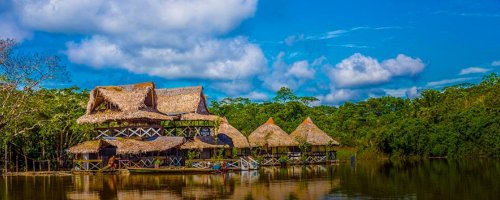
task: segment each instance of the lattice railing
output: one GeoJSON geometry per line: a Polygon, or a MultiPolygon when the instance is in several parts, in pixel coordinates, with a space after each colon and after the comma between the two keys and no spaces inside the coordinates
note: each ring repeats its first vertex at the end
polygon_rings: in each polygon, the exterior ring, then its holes
{"type": "Polygon", "coordinates": [[[162,126],[153,126],[149,127],[127,127],[105,128],[97,128],[95,129],[99,135],[95,137],[95,139],[99,139],[105,137],[139,137],[144,138],[158,136],[162,136],[164,131],[162,126]]]}
{"type": "Polygon", "coordinates": [[[214,135],[215,133],[215,128],[213,127],[205,127],[189,126],[186,126],[182,127],[177,127],[165,128],[165,135],[168,136],[172,136],[189,137],[202,136],[204,135],[203,133],[202,129],[207,129],[209,130],[207,134],[204,134],[207,135],[214,135]]]}
{"type": "Polygon", "coordinates": [[[74,169],[78,170],[89,171],[99,170],[103,168],[102,160],[75,160],[73,161],[74,165],[74,169]]]}

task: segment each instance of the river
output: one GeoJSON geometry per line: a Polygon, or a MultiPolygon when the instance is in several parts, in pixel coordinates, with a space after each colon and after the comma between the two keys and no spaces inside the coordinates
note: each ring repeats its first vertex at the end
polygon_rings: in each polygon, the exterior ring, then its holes
{"type": "Polygon", "coordinates": [[[163,175],[159,174],[129,175],[82,175],[60,176],[13,176],[0,178],[0,198],[5,200],[18,199],[125,199],[277,199],[428,199],[500,199],[500,160],[471,160],[461,161],[439,160],[415,162],[390,162],[360,161],[353,166],[349,163],[326,166],[322,165],[300,166],[284,168],[276,167],[266,167],[258,171],[243,172],[222,174],[186,175],[163,175]]]}

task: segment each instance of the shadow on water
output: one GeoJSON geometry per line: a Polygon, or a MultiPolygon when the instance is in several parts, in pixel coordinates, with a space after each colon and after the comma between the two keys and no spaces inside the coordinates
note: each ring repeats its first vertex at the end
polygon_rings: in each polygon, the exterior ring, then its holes
{"type": "Polygon", "coordinates": [[[157,199],[309,199],[335,199],[342,198],[365,199],[395,198],[420,199],[496,199],[500,194],[500,162],[496,160],[471,160],[463,161],[434,160],[419,162],[371,162],[366,161],[358,162],[354,167],[347,164],[336,166],[323,166],[319,165],[282,168],[278,167],[267,167],[257,171],[222,174],[184,175],[161,175],[157,174],[137,175],[85,175],[63,176],[42,176],[36,177],[24,176],[0,178],[0,199],[157,199]]]}

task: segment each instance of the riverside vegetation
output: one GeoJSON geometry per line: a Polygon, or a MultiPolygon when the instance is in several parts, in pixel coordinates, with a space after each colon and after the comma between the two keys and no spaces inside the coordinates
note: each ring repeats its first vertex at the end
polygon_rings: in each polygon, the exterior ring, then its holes
{"type": "MultiPolygon", "coordinates": [[[[311,97],[299,97],[287,88],[281,88],[272,101],[256,103],[246,98],[226,98],[219,101],[212,101],[209,109],[211,113],[226,117],[230,123],[244,134],[248,135],[263,122],[270,117],[274,118],[277,124],[290,134],[308,115],[315,121],[316,125],[341,143],[343,147],[339,152],[340,157],[349,155],[353,152],[372,152],[397,157],[462,157],[467,156],[500,157],[500,78],[495,72],[483,78],[480,84],[464,84],[447,87],[441,90],[428,89],[421,92],[421,96],[413,99],[394,97],[372,98],[355,103],[347,102],[340,106],[309,106],[318,99],[311,97]]],[[[60,89],[46,89],[43,84],[65,76],[65,70],[57,57],[26,53],[16,48],[15,42],[8,40],[0,40],[0,139],[1,143],[0,152],[8,152],[12,156],[12,151],[23,162],[28,164],[28,158],[38,160],[50,160],[61,167],[68,158],[65,149],[80,142],[91,139],[92,135],[92,126],[76,125],[76,119],[84,114],[89,95],[88,90],[81,90],[75,87],[60,89]]],[[[10,157],[11,163],[14,158],[10,157]]]]}

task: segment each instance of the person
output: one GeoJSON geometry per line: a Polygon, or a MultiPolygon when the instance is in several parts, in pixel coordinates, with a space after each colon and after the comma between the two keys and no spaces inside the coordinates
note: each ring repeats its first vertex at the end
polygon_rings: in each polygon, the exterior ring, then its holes
{"type": "Polygon", "coordinates": [[[113,156],[108,160],[108,167],[114,169],[116,168],[116,158],[117,157],[113,156]]]}
{"type": "Polygon", "coordinates": [[[224,172],[228,169],[226,169],[226,165],[225,161],[222,161],[221,164],[221,171],[224,172]]]}

